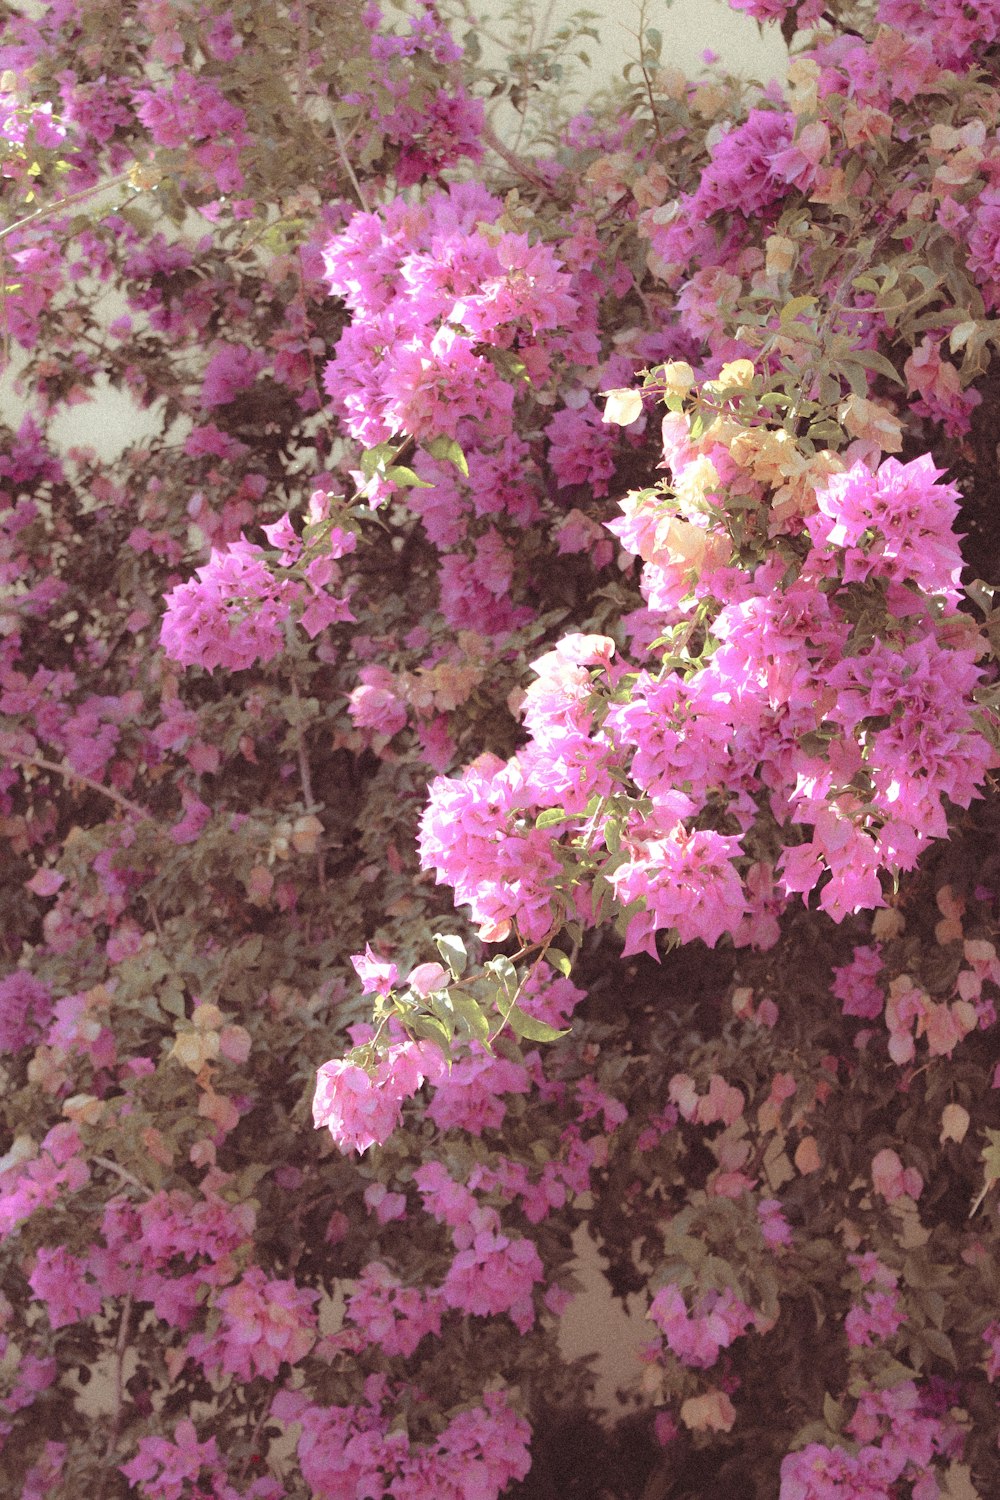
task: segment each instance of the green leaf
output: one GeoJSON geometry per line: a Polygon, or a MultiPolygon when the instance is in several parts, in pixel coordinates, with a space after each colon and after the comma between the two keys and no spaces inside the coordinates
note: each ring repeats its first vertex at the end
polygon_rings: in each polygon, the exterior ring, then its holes
{"type": "Polygon", "coordinates": [[[994,599],[996,591],[995,587],[978,578],[971,583],[965,586],[964,591],[969,598],[985,615],[989,615],[993,609],[994,599]]]}
{"type": "Polygon", "coordinates": [[[951,1340],[940,1330],[933,1328],[923,1328],[920,1334],[923,1343],[933,1354],[949,1363],[953,1369],[957,1369],[957,1358],[951,1340]]]}
{"type": "Polygon", "coordinates": [[[439,1045],[446,1056],[450,1056],[453,1033],[446,1023],[437,1017],[427,1014],[408,1019],[408,1025],[415,1035],[425,1037],[439,1045]]]}
{"type": "Polygon", "coordinates": [[[535,819],[535,829],[545,829],[566,822],[569,816],[564,809],[558,808],[544,809],[535,819]]]}
{"type": "Polygon", "coordinates": [[[502,991],[509,999],[517,992],[517,976],[516,969],[510,959],[505,956],[501,955],[489,961],[484,967],[486,974],[494,978],[502,991]]]}
{"type": "Polygon", "coordinates": [[[360,456],[361,469],[366,479],[372,479],[376,474],[384,470],[386,460],[390,458],[395,450],[391,443],[381,443],[369,449],[364,450],[360,456]]]}
{"type": "Polygon", "coordinates": [[[546,955],[547,961],[553,965],[564,977],[569,977],[572,967],[570,957],[560,949],[549,948],[546,955]]]}
{"type": "Polygon", "coordinates": [[[817,300],[815,296],[804,295],[793,298],[782,307],[780,314],[780,323],[783,328],[795,320],[799,314],[814,306],[817,300]]]}
{"type": "Polygon", "coordinates": [[[434,488],[433,484],[420,478],[411,468],[401,465],[393,465],[385,472],[385,479],[403,488],[434,488]]]}
{"type": "Polygon", "coordinates": [[[978,323],[974,320],[965,320],[955,325],[951,332],[949,339],[950,352],[954,354],[964,347],[972,335],[977,331],[978,323]]]}
{"type": "Polygon", "coordinates": [[[985,1133],[989,1141],[980,1154],[984,1165],[984,1185],[971,1207],[969,1217],[973,1217],[991,1188],[1000,1178],[1000,1131],[986,1129],[985,1133]]]}
{"type": "Polygon", "coordinates": [[[441,461],[450,461],[464,477],[469,477],[469,469],[467,460],[462,448],[455,440],[442,436],[432,440],[429,444],[425,444],[426,450],[432,457],[441,461]]]}
{"type": "Polygon", "coordinates": [[[467,964],[467,953],[464,943],[456,934],[439,934],[434,937],[435,946],[457,980],[464,971],[467,964]]]}
{"type": "Polygon", "coordinates": [[[843,438],[843,431],[838,422],[831,419],[825,419],[810,425],[807,431],[807,436],[814,439],[835,440],[843,438]]]}
{"type": "Polygon", "coordinates": [[[186,1018],[186,1000],[183,990],[171,988],[161,992],[158,997],[161,1008],[169,1014],[181,1019],[186,1018]]]}
{"type": "Polygon", "coordinates": [[[467,1032],[484,1045],[489,1045],[490,1025],[488,1017],[474,997],[462,991],[451,990],[449,994],[455,1016],[460,1021],[467,1032]]]}
{"type": "Polygon", "coordinates": [[[824,1418],[831,1432],[838,1434],[842,1432],[845,1419],[844,1407],[829,1394],[825,1392],[823,1404],[823,1412],[824,1418]]]}
{"type": "Polygon", "coordinates": [[[583,940],[583,924],[577,921],[569,921],[565,924],[564,933],[566,937],[575,948],[579,948],[583,940]]]}
{"type": "Polygon", "coordinates": [[[865,367],[883,375],[905,389],[906,384],[887,357],[874,350],[858,348],[851,351],[849,355],[843,356],[846,360],[859,363],[865,367]]]}
{"type": "Polygon", "coordinates": [[[532,1017],[515,1004],[504,1012],[507,1022],[518,1037],[529,1040],[541,1042],[552,1042],[568,1034],[568,1030],[558,1030],[532,1017]]]}

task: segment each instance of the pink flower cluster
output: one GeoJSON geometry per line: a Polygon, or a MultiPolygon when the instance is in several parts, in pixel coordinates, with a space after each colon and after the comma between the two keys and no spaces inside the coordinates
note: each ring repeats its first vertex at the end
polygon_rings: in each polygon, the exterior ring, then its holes
{"type": "Polygon", "coordinates": [[[656,932],[674,928],[681,943],[700,938],[712,948],[722,934],[737,931],[747,913],[747,901],[742,883],[733,862],[742,852],[739,838],[705,830],[688,831],[683,824],[670,818],[638,816],[627,829],[621,845],[628,858],[613,871],[611,878],[617,902],[623,909],[638,901],[641,908],[629,919],[624,954],[645,951],[656,957],[656,932]]]}
{"type": "Polygon", "coordinates": [[[137,1303],[149,1303],[157,1317],[182,1330],[189,1326],[203,1302],[206,1288],[219,1288],[234,1280],[238,1270],[237,1256],[252,1240],[256,1214],[249,1204],[229,1204],[207,1181],[200,1199],[181,1189],[157,1193],[138,1206],[121,1197],[112,1198],[105,1207],[102,1228],[103,1245],[94,1245],[88,1253],[87,1266],[106,1295],[114,1297],[132,1296],[137,1303]]]}
{"type": "Polygon", "coordinates": [[[276,657],[284,646],[284,625],[290,614],[290,602],[264,560],[263,549],[244,540],[230,544],[224,553],[212,551],[209,563],[197,570],[196,578],[169,591],[159,639],[167,655],[185,666],[198,665],[212,672],[217,665],[229,670],[241,670],[276,657]]]}
{"type": "Polygon", "coordinates": [[[728,1288],[720,1292],[710,1291],[701,1294],[690,1313],[680,1287],[674,1283],[669,1283],[657,1290],[647,1314],[660,1329],[672,1353],[684,1364],[691,1368],[708,1368],[715,1364],[721,1351],[758,1324],[758,1315],[728,1288]]]}
{"type": "MultiPolygon", "coordinates": [[[[907,973],[898,974],[888,984],[888,995],[876,979],[882,972],[881,944],[856,947],[850,964],[834,970],[833,993],[842,1000],[843,1014],[873,1020],[884,1014],[888,1037],[888,1054],[900,1066],[914,1060],[918,1040],[925,1039],[930,1056],[950,1056],[957,1044],[976,1029],[992,1025],[996,1017],[994,1001],[983,993],[984,980],[1000,980],[1000,967],[993,944],[981,939],[965,939],[964,956],[969,966],[960,969],[952,998],[936,1000],[907,973]]],[[[859,1036],[859,1043],[870,1035],[866,1031],[859,1036]]]]}
{"type": "Polygon", "coordinates": [[[457,778],[438,777],[430,784],[428,805],[421,822],[420,853],[422,866],[436,868],[438,882],[446,881],[454,886],[457,901],[468,903],[485,939],[500,941],[510,932],[515,915],[521,932],[531,940],[539,940],[551,929],[554,915],[551,882],[561,869],[550,851],[550,839],[544,832],[518,825],[523,779],[516,765],[507,766],[495,756],[483,755],[457,778]]]}
{"type": "Polygon", "coordinates": [[[384,1143],[400,1121],[403,1101],[412,1097],[426,1080],[436,1081],[445,1073],[446,1065],[440,1050],[428,1042],[405,1041],[391,1045],[371,1072],[354,1063],[338,1060],[327,1062],[319,1070],[313,1108],[314,1122],[317,1128],[326,1126],[342,1151],[356,1150],[360,1155],[372,1145],[384,1143]]]}
{"type": "MultiPolygon", "coordinates": [[[[522,527],[538,515],[538,472],[531,448],[515,432],[516,369],[537,388],[552,379],[559,355],[594,363],[599,344],[580,325],[589,322],[577,275],[562,267],[552,248],[511,230],[494,229],[503,205],[473,182],[430,194],[419,204],[396,199],[378,213],[358,213],[326,247],[323,256],[329,289],[344,300],[352,318],[324,372],[324,385],[348,431],[368,448],[407,433],[423,443],[452,438],[469,457],[468,476],[460,481],[447,461],[419,450],[412,463],[425,488],[407,488],[406,500],[439,548],[453,548],[439,558],[440,608],[450,627],[496,637],[527,623],[533,611],[511,599],[515,558],[508,535],[496,526],[470,528],[471,518],[498,515],[522,527]]],[[[612,439],[591,402],[590,442],[604,474],[612,439]]],[[[397,490],[390,471],[388,479],[357,477],[363,496],[375,506],[397,490]]],[[[574,411],[554,419],[574,427],[574,411]]]]}
{"type": "MultiPolygon", "coordinates": [[[[464,157],[478,162],[482,154],[480,136],[484,121],[483,101],[470,96],[458,80],[438,89],[430,101],[418,97],[411,103],[406,81],[410,69],[404,67],[397,75],[391,65],[398,59],[411,59],[420,52],[429,54],[439,65],[455,64],[463,53],[433,8],[428,5],[421,14],[407,18],[408,31],[402,35],[373,34],[369,49],[372,61],[381,66],[382,83],[392,102],[387,106],[365,100],[377,128],[401,150],[395,173],[400,188],[435,177],[464,157]]],[[[366,8],[365,21],[374,30],[382,20],[382,10],[374,3],[366,8]]]]}
{"type": "Polygon", "coordinates": [[[268,1476],[261,1476],[238,1489],[227,1480],[225,1464],[214,1436],[200,1443],[194,1424],[185,1418],[174,1429],[173,1440],[154,1435],[140,1439],[135,1456],[119,1469],[146,1500],[217,1500],[283,1500],[287,1492],[282,1482],[268,1476]]]}
{"type": "Polygon", "coordinates": [[[319,1296],[318,1291],[300,1287],[292,1280],[270,1280],[259,1267],[251,1266],[236,1283],[216,1294],[214,1301],[221,1315],[221,1324],[214,1334],[193,1336],[188,1343],[188,1353],[210,1370],[220,1368],[246,1382],[258,1375],[274,1380],[283,1362],[295,1365],[308,1354],[316,1341],[316,1315],[312,1308],[319,1296]]]}
{"type": "Polygon", "coordinates": [[[782,1461],[779,1500],[890,1500],[899,1492],[895,1487],[902,1478],[912,1483],[911,1500],[936,1500],[942,1491],[932,1466],[935,1457],[952,1455],[961,1435],[952,1420],[932,1415],[923,1409],[921,1394],[913,1381],[907,1381],[891,1388],[863,1393],[847,1429],[860,1445],[855,1454],[843,1448],[811,1443],[782,1461]]]}
{"type": "Polygon", "coordinates": [[[942,342],[927,334],[903,365],[910,389],[919,396],[910,408],[919,414],[941,422],[948,436],[959,437],[969,430],[971,414],[982,401],[981,393],[972,386],[962,390],[957,366],[941,356],[942,342]]]}
{"type": "Polygon", "coordinates": [[[836,550],[842,558],[841,576],[845,584],[878,576],[891,583],[911,583],[927,594],[941,596],[953,606],[960,600],[959,578],[963,564],[953,527],[958,511],[958,491],[954,485],[937,483],[944,471],[936,468],[930,455],[924,455],[905,465],[891,457],[884,460],[875,474],[861,462],[830,478],[818,494],[818,511],[805,521],[816,550],[812,557],[816,563],[836,550]]]}
{"type": "Polygon", "coordinates": [[[872,946],[859,945],[855,947],[851,960],[847,965],[834,969],[833,993],[841,1002],[843,1015],[870,1020],[876,1019],[882,1014],[885,1004],[885,995],[883,989],[876,981],[883,967],[879,943],[872,946]]]}
{"type": "Polygon", "coordinates": [[[201,174],[203,182],[224,195],[238,195],[246,184],[240,161],[240,150],[247,145],[246,116],[243,110],[226,98],[216,82],[209,77],[179,68],[170,73],[168,81],[154,88],[139,88],[133,91],[137,117],[147,128],[156,144],[172,149],[187,148],[191,153],[191,167],[201,174]]]}
{"type": "Polygon", "coordinates": [[[849,1263],[856,1269],[864,1291],[864,1301],[853,1304],[845,1319],[845,1331],[851,1346],[871,1346],[877,1340],[881,1341],[891,1337],[906,1320],[906,1316],[899,1307],[898,1274],[882,1263],[874,1253],[847,1256],[849,1263]]]}
{"type": "Polygon", "coordinates": [[[253,385],[266,364],[266,358],[261,351],[230,343],[223,343],[216,347],[205,368],[200,395],[200,403],[203,408],[225,405],[233,401],[253,385]]]}
{"type": "Polygon", "coordinates": [[[173,1441],[159,1436],[141,1438],[135,1457],[128,1463],[121,1466],[121,1471],[132,1485],[138,1485],[147,1500],[181,1500],[185,1492],[197,1482],[203,1470],[219,1467],[218,1446],[214,1437],[199,1443],[194,1425],[190,1420],[183,1420],[175,1427],[173,1441]]]}
{"type": "Polygon", "coordinates": [[[959,997],[953,1001],[936,1001],[907,974],[901,974],[891,982],[885,1008],[885,1019],[889,1034],[888,1049],[890,1057],[898,1064],[910,1062],[915,1057],[916,1040],[925,1036],[930,1056],[950,1056],[956,1045],[975,1029],[977,1024],[977,1011],[972,1003],[959,997]]]}
{"type": "Polygon", "coordinates": [[[87,1279],[85,1262],[72,1254],[61,1245],[52,1249],[41,1247],[37,1252],[29,1283],[36,1298],[45,1303],[50,1325],[54,1329],[82,1320],[95,1317],[100,1312],[102,1303],[102,1290],[95,1281],[87,1279]]]}
{"type": "Polygon", "coordinates": [[[945,800],[968,807],[997,756],[974,718],[978,644],[965,631],[938,624],[922,593],[954,606],[961,561],[952,529],[957,493],[926,458],[903,465],[890,458],[874,473],[859,463],[818,489],[818,511],[806,520],[812,547],[790,580],[782,563],[764,562],[754,570],[721,565],[718,522],[705,529],[706,505],[725,506],[724,476],[738,473],[728,451],[694,452],[682,416],[664,420],[674,496],[635,504],[613,528],[643,557],[643,591],[669,619],[683,624],[699,599],[712,605],[714,649],[687,672],[639,672],[627,693],[612,693],[619,668],[586,637],[572,637],[534,665],[540,679],[526,694],[524,709],[530,742],[507,762],[485,755],[457,777],[438,777],[421,824],[420,858],[468,904],[485,940],[501,940],[515,926],[524,941],[540,941],[558,922],[557,892],[576,915],[594,921],[586,894],[595,859],[565,866],[576,850],[607,850],[605,868],[618,910],[627,912],[626,952],[656,952],[656,934],[671,929],[681,941],[773,943],[781,898],[818,889],[819,905],[835,918],[883,903],[880,872],[911,869],[930,838],[946,834],[945,800]],[[777,822],[796,827],[774,870],[750,863],[746,839],[762,822],[762,805],[777,822]],[[887,639],[852,645],[849,611],[857,587],[870,588],[873,607],[887,610],[887,639]],[[721,805],[742,832],[692,826],[695,819],[718,818],[721,805]],[[627,776],[647,800],[638,805],[618,789],[627,776]],[[534,826],[539,811],[564,809],[567,819],[534,826]],[[612,697],[599,729],[594,710],[612,697]],[[707,502],[697,498],[707,483],[717,491],[707,502]]]}
{"type": "MultiPolygon", "coordinates": [[[[496,1209],[479,1205],[472,1190],[454,1181],[440,1162],[423,1164],[414,1175],[426,1208],[436,1219],[450,1226],[456,1251],[439,1293],[446,1305],[476,1316],[496,1316],[506,1312],[523,1334],[535,1321],[532,1288],[545,1275],[537,1249],[531,1240],[504,1235],[496,1209]]],[[[488,1189],[494,1174],[479,1169],[475,1174],[481,1187],[488,1189]]],[[[505,1196],[512,1196],[510,1183],[504,1183],[505,1196]]]]}
{"type": "Polygon", "coordinates": [[[503,1096],[509,1094],[527,1094],[531,1087],[531,1080],[525,1067],[508,1059],[487,1055],[474,1045],[470,1056],[454,1063],[449,1074],[438,1080],[427,1113],[440,1130],[461,1130],[480,1137],[485,1129],[498,1130],[502,1125],[508,1109],[503,1096]]]}
{"type": "Polygon", "coordinates": [[[21,1165],[13,1164],[0,1174],[0,1240],[4,1239],[40,1208],[54,1205],[64,1191],[75,1193],[90,1180],[90,1168],[82,1156],[82,1142],[78,1131],[73,1124],[61,1123],[53,1127],[42,1140],[37,1157],[21,1165]]]}
{"type": "Polygon", "coordinates": [[[476,184],[464,184],[411,205],[398,198],[379,214],[358,213],[323,255],[329,289],[345,301],[353,317],[325,371],[324,383],[354,437],[369,446],[405,432],[418,438],[461,437],[463,421],[480,424],[478,438],[506,439],[512,432],[512,388],[477,349],[485,345],[508,349],[516,342],[522,357],[536,351],[542,375],[550,357],[546,350],[556,329],[572,325],[577,306],[568,277],[546,245],[531,245],[526,237],[506,232],[487,237],[480,228],[497,221],[503,206],[476,184]]]}
{"type": "Polygon", "coordinates": [[[264,549],[241,538],[221,553],[213,549],[208,564],[196,570],[196,578],[173,588],[168,594],[159,639],[168,656],[185,666],[198,665],[212,672],[217,665],[233,672],[276,658],[285,645],[285,627],[294,605],[302,604],[301,623],[311,638],[331,624],[354,620],[346,599],[325,592],[325,585],[336,577],[336,564],[329,558],[316,559],[306,570],[308,587],[294,579],[277,577],[268,564],[264,549]]]}
{"type": "Polygon", "coordinates": [[[537,1249],[532,1240],[507,1236],[500,1231],[498,1215],[492,1209],[475,1209],[467,1224],[457,1225],[452,1235],[458,1248],[441,1289],[442,1297],[449,1306],[474,1316],[494,1316],[507,1313],[522,1335],[535,1323],[532,1293],[533,1286],[544,1278],[544,1269],[537,1249]]]}
{"type": "Polygon", "coordinates": [[[278,1421],[299,1423],[301,1430],[297,1451],[303,1475],[315,1500],[342,1500],[354,1496],[391,1494],[395,1500],[496,1500],[513,1480],[524,1478],[530,1467],[528,1424],[513,1411],[504,1392],[485,1392],[482,1405],[456,1413],[430,1445],[414,1444],[405,1430],[390,1429],[391,1415],[383,1406],[392,1393],[385,1376],[371,1376],[365,1383],[365,1405],[337,1407],[312,1406],[304,1396],[287,1390],[277,1394],[271,1408],[278,1421]]]}
{"type": "Polygon", "coordinates": [[[10,1053],[19,1051],[35,1039],[40,1039],[42,1029],[47,1023],[52,1013],[52,997],[47,988],[34,975],[22,970],[15,970],[0,980],[0,1052],[10,1053]]]}
{"type": "Polygon", "coordinates": [[[898,1154],[891,1148],[882,1148],[874,1156],[871,1167],[872,1182],[875,1191],[890,1204],[903,1196],[916,1200],[923,1190],[923,1179],[919,1171],[913,1167],[905,1168],[898,1154]]]}
{"type": "Polygon", "coordinates": [[[440,1335],[444,1302],[439,1290],[405,1286],[382,1262],[368,1262],[346,1300],[345,1321],[350,1326],[328,1343],[357,1352],[370,1345],[376,1345],[388,1355],[410,1358],[426,1334],[440,1335]]]}

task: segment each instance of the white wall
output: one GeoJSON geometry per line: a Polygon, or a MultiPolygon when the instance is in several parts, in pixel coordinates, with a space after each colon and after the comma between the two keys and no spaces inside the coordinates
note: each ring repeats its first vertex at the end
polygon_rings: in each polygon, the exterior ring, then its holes
{"type": "MultiPolygon", "coordinates": [[[[773,77],[784,79],[788,54],[777,27],[769,26],[762,36],[760,27],[743,13],[731,11],[725,0],[646,0],[644,8],[638,0],[536,0],[533,10],[537,17],[536,34],[539,40],[554,33],[577,12],[586,9],[597,14],[593,24],[602,37],[600,47],[592,47],[589,75],[594,87],[602,87],[619,77],[626,63],[639,57],[638,36],[643,8],[646,27],[655,27],[663,36],[662,64],[675,66],[695,78],[703,68],[702,54],[707,47],[716,50],[725,69],[745,77],[755,77],[765,84],[773,77]]],[[[491,30],[504,31],[502,16],[508,0],[469,0],[469,6],[491,30]]]]}

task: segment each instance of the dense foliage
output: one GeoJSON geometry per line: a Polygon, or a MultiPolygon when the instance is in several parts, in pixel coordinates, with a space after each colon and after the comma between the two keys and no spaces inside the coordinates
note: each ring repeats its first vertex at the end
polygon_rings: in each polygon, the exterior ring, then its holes
{"type": "Polygon", "coordinates": [[[536,46],[527,9],[508,12],[502,66],[464,0],[400,9],[250,0],[55,0],[43,8],[0,5],[0,277],[3,341],[26,407],[0,453],[0,1036],[4,1077],[0,1171],[0,1474],[7,1495],[165,1500],[488,1500],[569,1495],[631,1500],[972,1500],[1000,1493],[998,902],[996,615],[1000,296],[1000,3],[733,0],[792,43],[787,88],[677,73],[645,11],[625,79],[570,118],[559,112],[572,60],[593,41],[587,15],[536,46]],[[646,1367],[613,1434],[595,1427],[591,1371],[559,1348],[580,1228],[598,1241],[615,1291],[647,1300],[646,1367]],[[129,393],[155,432],[111,457],[54,446],[51,423],[111,387],[129,393]]]}

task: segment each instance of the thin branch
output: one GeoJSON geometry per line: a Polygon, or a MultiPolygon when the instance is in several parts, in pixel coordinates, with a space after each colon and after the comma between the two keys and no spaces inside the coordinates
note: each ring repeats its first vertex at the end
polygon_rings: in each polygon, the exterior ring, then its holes
{"type": "Polygon", "coordinates": [[[515,174],[531,184],[547,196],[551,196],[551,187],[540,174],[535,171],[530,165],[503,144],[490,125],[484,122],[481,131],[482,138],[486,143],[506,164],[515,174]]]}
{"type": "Polygon", "coordinates": [[[308,83],[308,63],[309,17],[306,0],[299,0],[298,9],[298,32],[297,81],[296,85],[298,106],[303,109],[308,83]]]}
{"type": "Polygon", "coordinates": [[[99,193],[127,183],[132,186],[136,195],[143,190],[137,186],[133,178],[134,167],[130,169],[106,181],[102,181],[41,208],[0,230],[0,240],[33,223],[55,215],[67,208],[85,200],[99,193]]]}
{"type": "MultiPolygon", "coordinates": [[[[321,432],[325,438],[321,458],[325,461],[333,451],[335,440],[334,429],[328,414],[329,409],[321,384],[312,342],[314,323],[310,317],[301,256],[296,254],[293,258],[297,281],[296,297],[301,308],[302,324],[311,375],[312,385],[317,401],[317,413],[322,424],[317,440],[321,432]]],[[[318,440],[316,446],[318,453],[320,445],[318,440]]]]}
{"type": "Polygon", "coordinates": [[[468,0],[457,0],[458,6],[468,25],[475,31],[498,47],[505,50],[510,44],[510,38],[502,36],[491,30],[473,10],[468,0]]]}
{"type": "Polygon", "coordinates": [[[239,1480],[241,1484],[246,1480],[250,1465],[256,1455],[257,1447],[261,1433],[270,1415],[270,1404],[265,1404],[264,1408],[254,1430],[248,1450],[241,1467],[239,1475],[239,1480]]]}
{"type": "Polygon", "coordinates": [[[15,751],[5,751],[6,755],[15,762],[22,765],[31,765],[58,775],[69,784],[75,781],[83,784],[111,800],[124,809],[143,821],[154,821],[152,815],[138,804],[116,790],[82,773],[76,771],[65,763],[58,763],[39,756],[22,754],[15,751]]]}
{"type": "Polygon", "coordinates": [[[96,1500],[103,1500],[110,1471],[110,1464],[115,1452],[121,1429],[124,1392],[124,1360],[127,1347],[128,1330],[133,1307],[132,1293],[128,1293],[124,1299],[115,1351],[115,1367],[114,1386],[115,1406],[103,1462],[103,1469],[96,1500]]]}
{"type": "Polygon", "coordinates": [[[345,144],[335,114],[331,114],[330,121],[332,130],[337,146],[338,154],[346,170],[362,208],[366,212],[370,212],[371,210],[346,150],[345,144]]]}
{"type": "Polygon", "coordinates": [[[96,1164],[103,1167],[119,1177],[123,1181],[139,1190],[148,1198],[154,1196],[153,1191],[136,1177],[110,1158],[96,1155],[93,1159],[96,1164]]]}
{"type": "Polygon", "coordinates": [[[553,931],[540,946],[540,951],[525,975],[518,984],[505,1015],[503,1012],[501,1003],[497,1001],[497,1007],[501,1014],[501,1023],[492,1034],[488,1037],[487,1046],[491,1047],[508,1023],[513,1010],[517,1006],[526,987],[546,957],[555,935],[553,931]]]}
{"type": "Polygon", "coordinates": [[[311,771],[306,752],[303,734],[301,700],[297,680],[294,674],[291,678],[292,692],[296,707],[295,734],[300,777],[306,808],[310,809],[316,806],[311,779],[311,771]]]}
{"type": "Polygon", "coordinates": [[[640,51],[639,63],[645,86],[658,142],[663,140],[663,129],[652,86],[652,82],[646,64],[645,34],[646,30],[646,7],[645,0],[641,0],[639,21],[640,33],[637,39],[640,51]]]}

